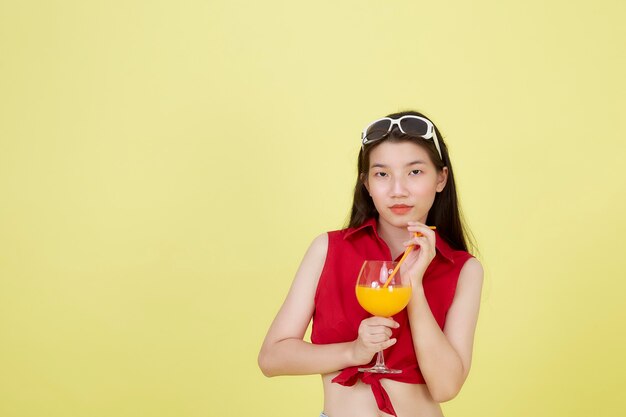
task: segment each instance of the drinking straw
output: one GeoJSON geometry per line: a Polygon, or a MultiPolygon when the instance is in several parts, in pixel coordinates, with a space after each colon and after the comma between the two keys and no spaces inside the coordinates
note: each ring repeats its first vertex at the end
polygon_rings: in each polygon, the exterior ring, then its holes
{"type": "MultiPolygon", "coordinates": [[[[387,288],[393,278],[399,269],[401,265],[410,252],[414,249],[414,245],[410,245],[405,251],[402,257],[392,272],[387,279],[384,285],[383,284],[383,288],[387,288]]],[[[423,236],[422,234],[418,232],[414,232],[414,237],[418,237],[423,236]]],[[[436,230],[436,226],[430,226],[428,227],[432,230],[436,230]]]]}

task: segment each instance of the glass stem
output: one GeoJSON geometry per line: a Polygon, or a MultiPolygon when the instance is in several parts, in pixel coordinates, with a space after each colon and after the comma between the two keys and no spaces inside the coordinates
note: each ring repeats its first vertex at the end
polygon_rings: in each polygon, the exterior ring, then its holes
{"type": "Polygon", "coordinates": [[[377,368],[386,368],[384,359],[383,355],[383,351],[382,350],[377,353],[377,358],[375,366],[377,368]]]}

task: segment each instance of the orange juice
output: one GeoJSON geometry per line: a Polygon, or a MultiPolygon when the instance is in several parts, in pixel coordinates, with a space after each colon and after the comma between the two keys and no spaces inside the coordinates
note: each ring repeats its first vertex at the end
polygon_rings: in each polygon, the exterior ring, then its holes
{"type": "Polygon", "coordinates": [[[411,287],[397,287],[389,286],[385,288],[381,287],[374,288],[362,286],[356,286],[356,294],[359,304],[368,312],[376,316],[390,317],[399,312],[408,304],[411,294],[411,287]]]}

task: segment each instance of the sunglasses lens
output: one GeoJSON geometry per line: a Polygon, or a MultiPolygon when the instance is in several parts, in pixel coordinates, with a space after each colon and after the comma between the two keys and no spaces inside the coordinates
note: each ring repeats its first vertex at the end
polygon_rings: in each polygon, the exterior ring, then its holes
{"type": "Polygon", "coordinates": [[[429,125],[423,120],[415,118],[403,118],[400,123],[403,131],[410,135],[420,136],[424,136],[428,133],[429,125]]]}
{"type": "Polygon", "coordinates": [[[379,140],[385,137],[390,130],[391,122],[390,120],[381,120],[374,123],[367,129],[366,134],[366,138],[368,142],[379,140]]]}

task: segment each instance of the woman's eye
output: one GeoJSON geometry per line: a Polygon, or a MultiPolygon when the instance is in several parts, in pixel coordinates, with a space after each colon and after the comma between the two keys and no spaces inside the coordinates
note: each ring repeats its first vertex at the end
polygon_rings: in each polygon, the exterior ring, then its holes
{"type": "Polygon", "coordinates": [[[411,175],[419,175],[422,171],[418,169],[413,170],[411,171],[411,175]]]}
{"type": "Polygon", "coordinates": [[[387,173],[383,172],[378,172],[374,173],[374,176],[379,177],[386,177],[387,175],[387,173]]]}

